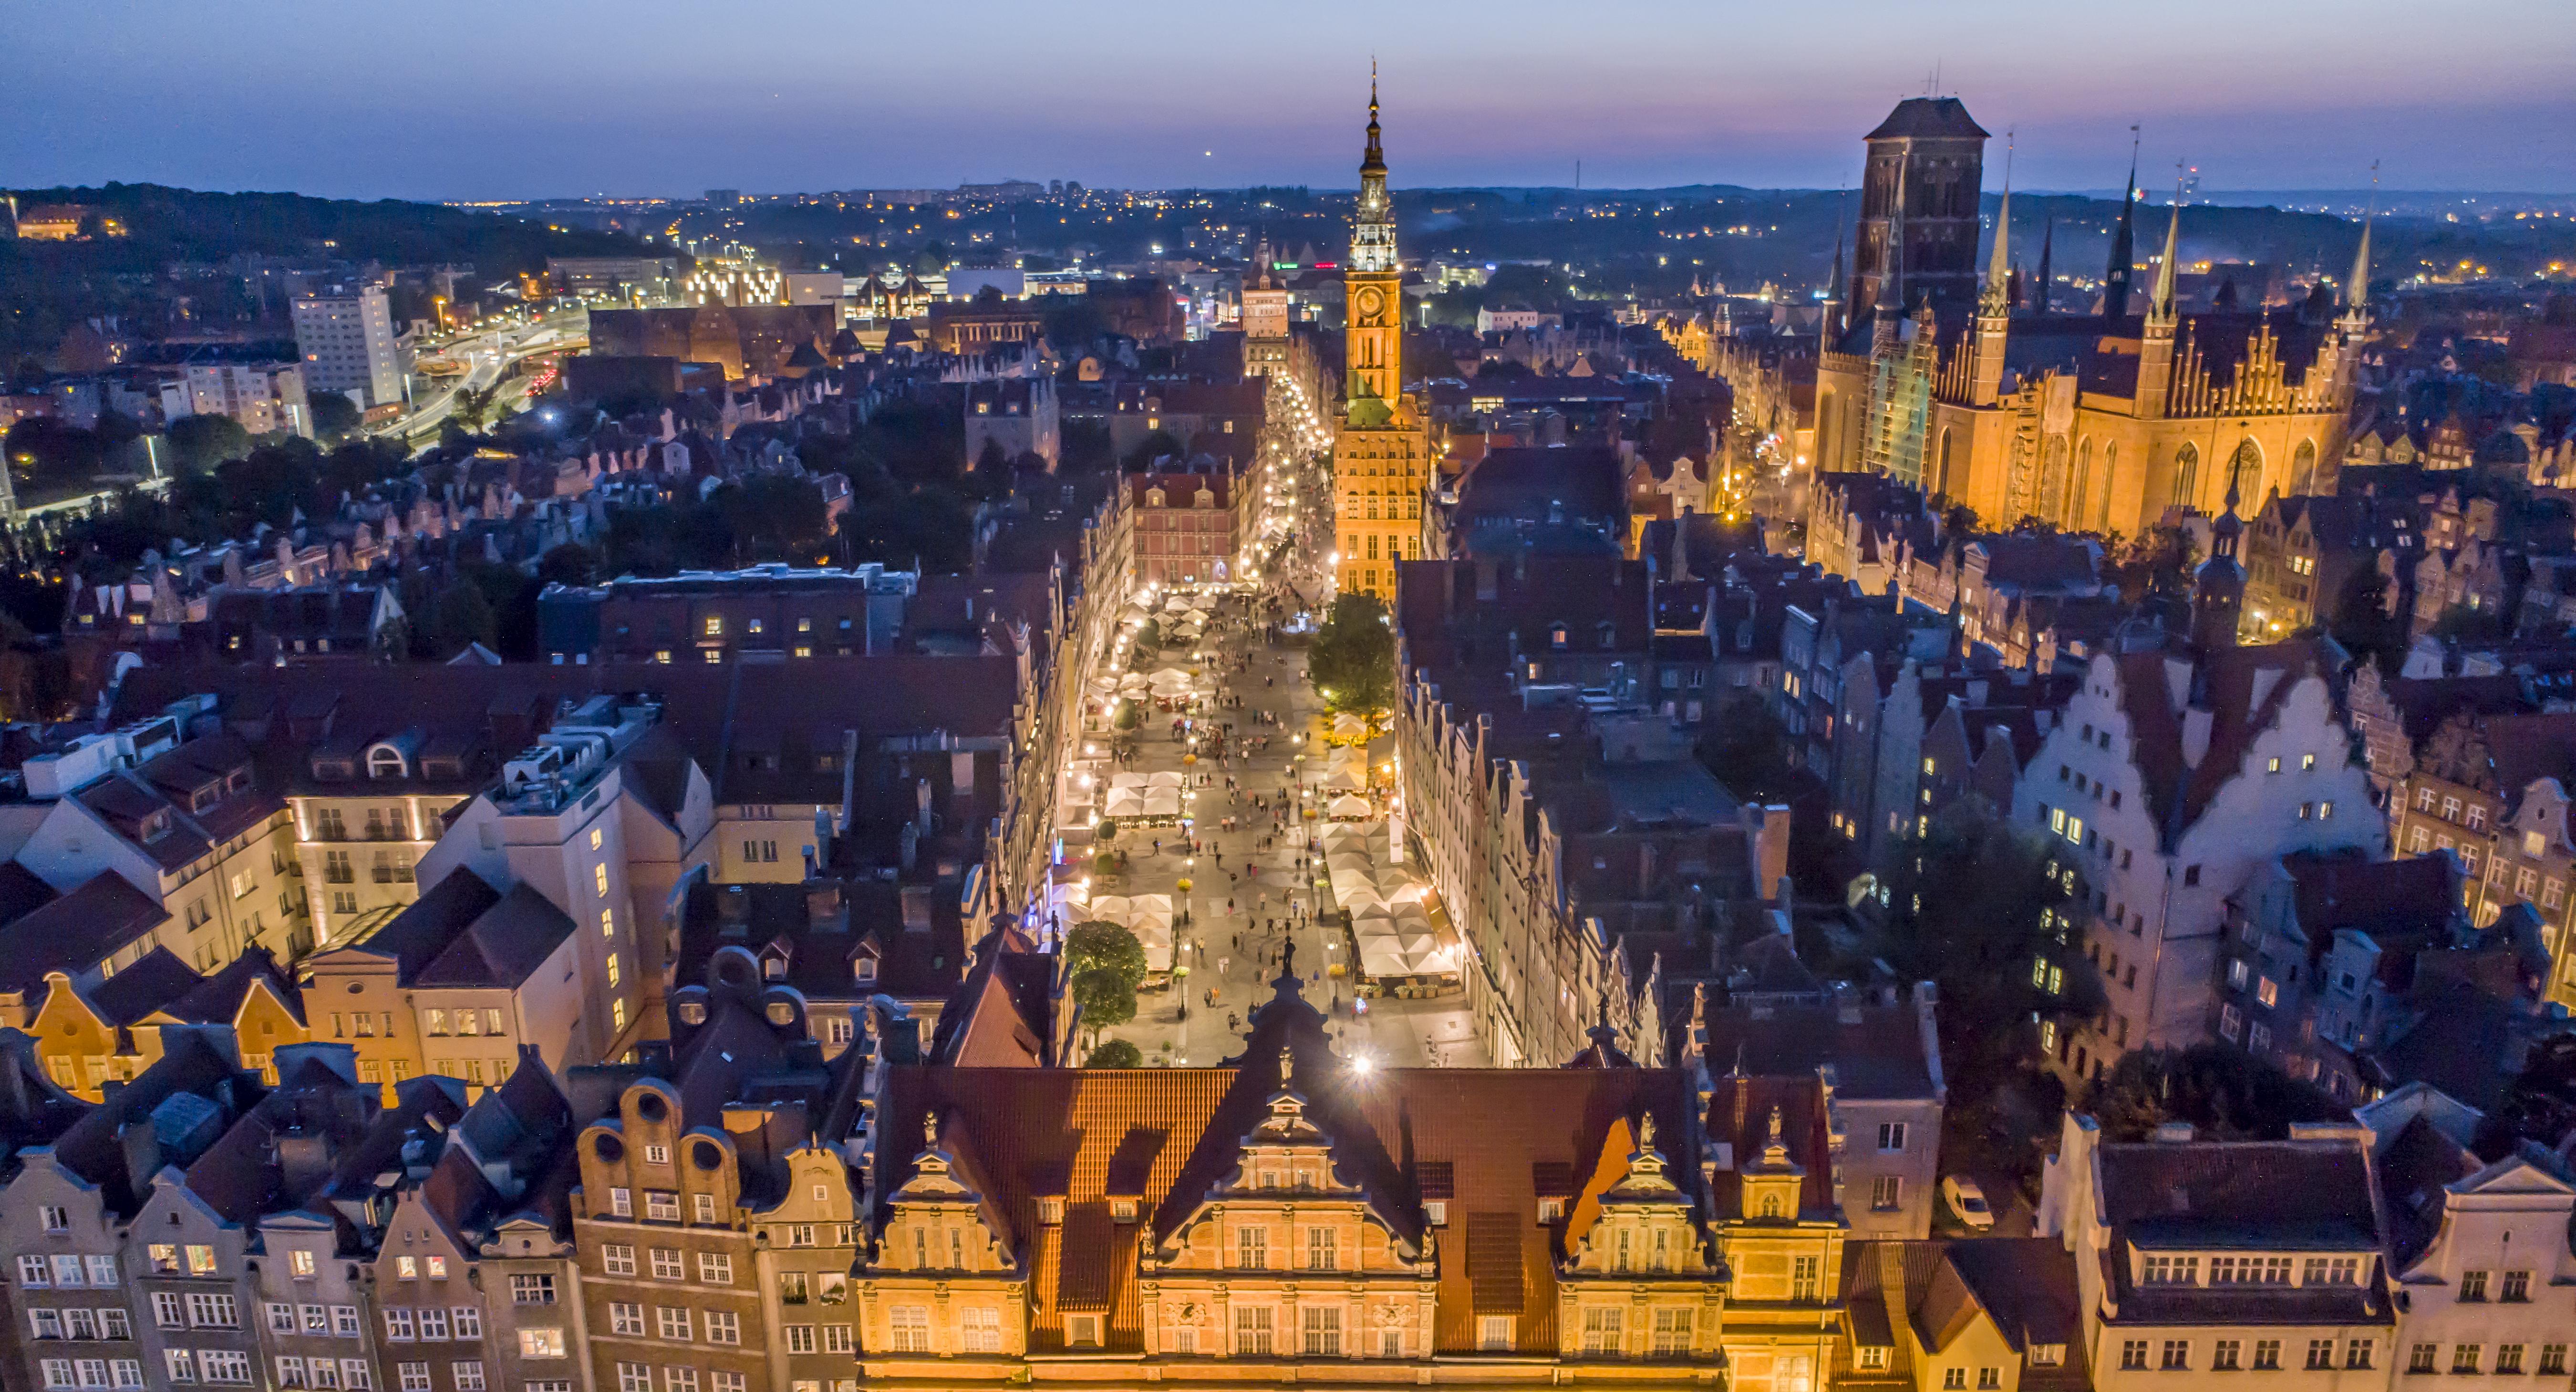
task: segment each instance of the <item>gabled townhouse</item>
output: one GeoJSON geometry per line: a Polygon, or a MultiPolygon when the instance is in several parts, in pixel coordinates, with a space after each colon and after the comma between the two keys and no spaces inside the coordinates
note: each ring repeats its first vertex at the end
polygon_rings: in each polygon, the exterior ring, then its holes
{"type": "Polygon", "coordinates": [[[671,1041],[638,1063],[576,1070],[567,1079],[580,1108],[571,1210],[586,1340],[564,1352],[566,1371],[585,1364],[589,1386],[741,1392],[783,1385],[787,1357],[828,1352],[849,1366],[853,1307],[829,1298],[824,1278],[850,1272],[857,1240],[847,1164],[833,1148],[857,1131],[860,1083],[885,1056],[874,1037],[827,1067],[793,988],[765,984],[751,952],[729,947],[715,954],[706,983],[682,986],[670,996],[671,1041]],[[766,1283],[792,1273],[807,1276],[806,1302],[773,1298],[766,1283]]]}
{"type": "MultiPolygon", "coordinates": [[[[86,989],[61,970],[46,973],[41,990],[27,1001],[26,1028],[44,1044],[43,1063],[61,1086],[93,1101],[109,1081],[134,1079],[162,1055],[162,1031],[170,1026],[223,1025],[245,1044],[241,1062],[274,1082],[274,1050],[305,1039],[301,990],[260,947],[253,947],[211,976],[199,976],[163,949],[86,989]]],[[[77,902],[78,893],[59,902],[77,902]]]]}
{"type": "Polygon", "coordinates": [[[2477,924],[2491,923],[2510,905],[2531,904],[2544,926],[2546,948],[2552,964],[2546,989],[2549,1000],[2576,1004],[2576,952],[2570,952],[2568,886],[2576,877],[2576,843],[2568,827],[2569,785],[2576,782],[2576,714],[2479,715],[2464,711],[2444,719],[2416,752],[2410,770],[2390,787],[2389,806],[2396,853],[2413,857],[2447,851],[2464,867],[2463,902],[2477,924]]]}
{"type": "Polygon", "coordinates": [[[363,938],[313,959],[308,980],[309,1028],[316,1037],[350,1044],[360,1080],[392,1090],[412,1078],[436,1075],[456,1079],[474,1091],[500,1084],[519,1065],[522,1048],[534,1048],[550,1068],[595,1060],[606,1036],[596,1017],[608,1013],[600,999],[611,987],[585,979],[580,940],[585,929],[528,883],[498,891],[470,868],[458,867],[418,900],[363,938]]]}
{"type": "Polygon", "coordinates": [[[791,985],[803,999],[827,1061],[855,1043],[855,1009],[884,996],[902,1005],[926,1051],[969,965],[959,886],[956,882],[894,883],[870,879],[814,879],[799,885],[717,885],[696,882],[688,887],[676,971],[678,980],[703,980],[715,955],[730,946],[754,953],[763,982],[791,985]]]}
{"type": "Polygon", "coordinates": [[[2045,1163],[2038,1235],[2060,1240],[2074,1260],[2080,1290],[2081,1336],[2094,1387],[2109,1392],[2239,1372],[2271,1374],[2266,1385],[2323,1389],[2386,1388],[2391,1376],[2400,1317],[2384,1246],[2384,1218],[2373,1172],[2371,1132],[2351,1124],[2298,1125],[2281,1141],[2195,1140],[2187,1124],[2170,1124],[2146,1142],[2116,1143],[2103,1139],[2091,1117],[2067,1113],[2057,1154],[2045,1163]]]}
{"type": "Polygon", "coordinates": [[[228,1032],[213,1028],[171,1032],[163,1059],[44,1144],[21,1153],[0,1207],[0,1247],[10,1255],[10,1325],[24,1334],[12,1383],[32,1388],[169,1386],[173,1369],[184,1365],[192,1382],[202,1370],[190,1320],[200,1320],[220,1374],[245,1386],[254,1382],[249,1330],[242,1324],[240,1234],[218,1242],[221,1221],[185,1196],[181,1169],[200,1160],[230,1126],[266,1096],[256,1074],[241,1069],[228,1032]],[[138,1233],[135,1222],[148,1209],[163,1220],[138,1233]],[[192,1311],[188,1295],[204,1296],[192,1311]]]}
{"type": "Polygon", "coordinates": [[[2421,509],[2408,500],[2364,494],[2280,496],[2277,492],[2267,497],[2246,536],[2246,628],[2249,641],[2274,642],[2310,627],[2337,625],[2370,584],[2381,585],[2379,602],[2384,615],[2406,612],[2422,551],[2421,509]]]}
{"type": "Polygon", "coordinates": [[[1930,1233],[1947,1091],[1936,1025],[1937,996],[1929,982],[1916,984],[1909,1000],[1875,999],[1846,985],[1807,1003],[1758,998],[1739,1004],[1711,1004],[1706,990],[1696,990],[1675,1057],[1694,1056],[1729,1074],[1769,1079],[1821,1079],[1834,1133],[1842,1138],[1832,1178],[1835,1196],[1854,1239],[1923,1239],[1930,1233]]]}
{"type": "Polygon", "coordinates": [[[2476,1145],[2483,1114],[2424,1084],[2411,1084],[2359,1109],[2354,1116],[2367,1128],[2388,1227],[2389,1282],[2404,1302],[2392,1364],[2400,1387],[2431,1376],[2449,1385],[2523,1386],[2532,1378],[2566,1380],[2576,1339],[2576,1254],[2570,1251],[2571,1217],[2576,1217],[2576,1193],[2562,1157],[2532,1148],[2487,1159],[2476,1145]]]}
{"type": "Polygon", "coordinates": [[[2210,1037],[2216,1026],[2227,899],[2270,859],[2294,851],[2355,847],[2373,856],[2385,852],[2385,829],[2330,692],[2340,661],[2335,649],[2315,641],[2233,647],[2234,615],[2229,606],[2205,604],[2209,641],[2169,642],[2142,651],[2099,654],[2088,665],[2081,686],[2024,770],[2012,818],[2060,841],[2087,899],[2080,940],[2109,998],[2101,1018],[2073,1030],[2042,1022],[2042,1048],[2069,1079],[2096,1076],[2132,1047],[2182,1047],[2210,1037]]]}
{"type": "Polygon", "coordinates": [[[2075,1266],[2061,1242],[2046,1237],[1943,1241],[1855,1241],[1845,1262],[1847,1332],[1829,1383],[1836,1389],[1910,1389],[1914,1392],[1979,1388],[1997,1392],[2091,1392],[2075,1266]]]}
{"type": "Polygon", "coordinates": [[[2459,903],[2457,862],[2443,855],[2378,861],[2356,847],[2326,853],[2298,852],[2265,862],[2225,901],[2218,1036],[2343,1099],[2361,1100],[2375,1090],[2358,1058],[2412,1024],[2405,1006],[2420,954],[2460,944],[2469,922],[2459,903]]]}
{"type": "MultiPolygon", "coordinates": [[[[254,778],[252,751],[239,740],[201,728],[201,706],[183,702],[152,717],[36,755],[23,765],[24,810],[32,825],[16,848],[14,860],[59,893],[68,894],[111,872],[168,916],[150,927],[151,939],[200,972],[214,971],[256,943],[281,961],[296,961],[312,947],[311,919],[294,869],[292,823],[281,800],[254,778]]],[[[139,956],[140,933],[123,944],[98,943],[103,964],[120,952],[139,956]]],[[[58,963],[78,975],[94,963],[58,963]]]]}

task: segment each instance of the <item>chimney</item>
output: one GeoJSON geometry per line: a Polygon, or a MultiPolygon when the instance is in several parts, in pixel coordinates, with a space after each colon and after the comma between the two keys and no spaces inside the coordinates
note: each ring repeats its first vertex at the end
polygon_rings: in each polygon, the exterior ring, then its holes
{"type": "Polygon", "coordinates": [[[806,882],[805,891],[808,924],[810,928],[832,931],[846,930],[847,922],[843,912],[842,886],[836,881],[816,880],[806,882]]]}

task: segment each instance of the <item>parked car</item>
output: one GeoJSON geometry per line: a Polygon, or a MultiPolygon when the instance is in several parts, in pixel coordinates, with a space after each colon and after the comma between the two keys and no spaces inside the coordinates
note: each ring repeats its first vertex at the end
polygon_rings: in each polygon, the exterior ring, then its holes
{"type": "Polygon", "coordinates": [[[1981,1232],[1992,1228],[1996,1219],[1979,1184],[1972,1178],[1952,1174],[1942,1179],[1940,1189],[1943,1199],[1963,1226],[1981,1232]]]}

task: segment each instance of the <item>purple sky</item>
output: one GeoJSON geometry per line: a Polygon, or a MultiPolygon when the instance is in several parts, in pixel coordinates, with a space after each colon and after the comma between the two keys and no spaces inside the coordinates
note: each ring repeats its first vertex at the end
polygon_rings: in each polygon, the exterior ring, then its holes
{"type": "Polygon", "coordinates": [[[15,12],[9,122],[0,123],[0,167],[17,187],[128,180],[364,197],[478,198],[931,186],[1015,176],[1129,186],[1354,183],[1370,52],[1384,64],[1388,155],[1398,184],[1570,184],[1578,158],[1588,187],[1710,182],[1832,188],[1855,174],[1862,135],[1899,97],[1922,94],[1933,72],[1993,132],[2017,131],[2020,188],[2116,188],[2132,122],[2144,123],[2144,184],[2190,158],[2208,188],[2355,188],[2376,158],[2391,188],[2576,191],[2576,28],[2564,0],[2181,0],[2113,13],[2059,0],[1830,0],[1809,6],[1680,0],[1315,3],[1289,9],[1152,0],[1103,6],[997,0],[970,7],[747,0],[720,6],[659,0],[467,0],[440,6],[257,0],[191,5],[98,0],[15,12]]]}

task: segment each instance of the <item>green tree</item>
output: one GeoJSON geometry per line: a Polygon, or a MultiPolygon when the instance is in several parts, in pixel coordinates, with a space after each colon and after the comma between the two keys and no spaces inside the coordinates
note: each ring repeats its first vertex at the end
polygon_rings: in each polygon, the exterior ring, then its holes
{"type": "Polygon", "coordinates": [[[1119,973],[1107,967],[1096,967],[1071,976],[1070,993],[1079,1010],[1080,1022],[1095,1042],[1103,1030],[1127,1023],[1135,1018],[1138,1007],[1136,989],[1122,979],[1119,973]]]}
{"type": "Polygon", "coordinates": [[[2576,1032],[2561,1032],[2534,1043],[2523,1068],[2508,1086],[2501,1104],[2482,1126],[2478,1140],[2478,1153],[2490,1160],[2501,1158],[2525,1140],[2556,1151],[2576,1129],[2576,1032]]]}
{"type": "Polygon", "coordinates": [[[473,643],[481,643],[489,649],[497,644],[497,617],[484,589],[471,578],[459,578],[438,595],[430,628],[439,657],[451,656],[473,643]]]}
{"type": "Polygon", "coordinates": [[[224,462],[246,457],[251,451],[250,435],[239,423],[226,416],[200,414],[183,417],[168,426],[167,434],[177,472],[208,473],[224,462]]]}
{"type": "Polygon", "coordinates": [[[559,583],[569,586],[587,586],[593,583],[596,570],[596,559],[588,547],[578,542],[566,542],[547,551],[539,559],[536,576],[540,583],[559,583]]]}
{"type": "Polygon", "coordinates": [[[1374,711],[1390,704],[1394,686],[1394,641],[1385,606],[1371,595],[1347,593],[1337,596],[1309,648],[1309,675],[1334,711],[1374,711]]]}
{"type": "Polygon", "coordinates": [[[1087,1068],[1108,1068],[1129,1069],[1143,1067],[1144,1060],[1141,1050],[1131,1042],[1123,1040],[1111,1040],[1098,1045],[1085,1057],[1082,1067],[1087,1068]]]}
{"type": "Polygon", "coordinates": [[[1797,770],[1788,762],[1789,736],[1761,696],[1748,692],[1733,693],[1711,712],[1695,751],[1701,763],[1731,792],[1742,799],[1767,803],[1789,801],[1798,791],[1797,770]]]}
{"type": "Polygon", "coordinates": [[[2165,1121],[2192,1123],[2196,1134],[2216,1139],[2285,1140],[2291,1123],[2332,1121],[2349,1117],[2349,1112],[2321,1090],[2295,1079],[2273,1065],[2231,1045],[2206,1043],[2179,1050],[2141,1049],[2131,1051],[2085,1091],[2082,1108],[2096,1119],[2106,1142],[2142,1141],[2165,1121]]]}
{"type": "Polygon", "coordinates": [[[463,386],[456,391],[450,407],[450,414],[470,432],[480,432],[493,415],[498,389],[496,385],[484,387],[463,386]]]}
{"type": "Polygon", "coordinates": [[[337,442],[357,431],[362,423],[362,412],[344,393],[327,391],[310,394],[308,401],[313,437],[326,443],[337,442]]]}
{"type": "Polygon", "coordinates": [[[1168,459],[1176,461],[1182,460],[1184,448],[1181,441],[1168,431],[1156,429],[1147,434],[1135,449],[1126,456],[1127,467],[1132,470],[1149,468],[1158,460],[1168,459]]]}
{"type": "Polygon", "coordinates": [[[2088,963],[2070,941],[2072,926],[2065,909],[2079,891],[2076,873],[2052,854],[2053,843],[2032,835],[1973,800],[1956,804],[1932,822],[1921,839],[1898,848],[1870,940],[1872,955],[1888,963],[1901,981],[1933,981],[1940,992],[1939,1020],[1945,1064],[1958,1088],[1979,1093],[2024,1070],[2036,1049],[2035,1019],[2071,1020],[2093,1014],[2101,1001],[2088,963]]]}
{"type": "Polygon", "coordinates": [[[1134,933],[1120,924],[1103,920],[1090,920],[1078,923],[1066,933],[1064,950],[1068,971],[1077,976],[1089,970],[1107,970],[1116,976],[1131,994],[1141,984],[1148,968],[1143,946],[1134,933]]]}

